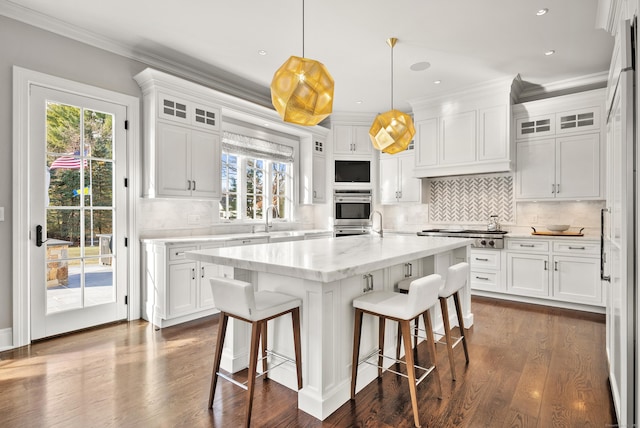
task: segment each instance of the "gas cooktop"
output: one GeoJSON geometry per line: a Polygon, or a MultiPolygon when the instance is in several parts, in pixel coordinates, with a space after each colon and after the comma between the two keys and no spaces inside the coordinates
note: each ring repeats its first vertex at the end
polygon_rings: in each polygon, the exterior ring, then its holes
{"type": "Polygon", "coordinates": [[[472,246],[476,248],[487,248],[500,249],[504,248],[503,237],[504,234],[509,233],[506,231],[492,231],[484,230],[462,229],[427,229],[417,233],[418,236],[447,237],[474,238],[475,240],[472,246]]]}

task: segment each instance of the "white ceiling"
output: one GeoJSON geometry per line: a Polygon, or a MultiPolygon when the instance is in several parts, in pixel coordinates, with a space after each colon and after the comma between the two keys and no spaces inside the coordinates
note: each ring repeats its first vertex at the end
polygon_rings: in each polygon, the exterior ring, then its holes
{"type": "MultiPolygon", "coordinates": [[[[324,63],[335,80],[334,112],[382,112],[391,108],[391,52],[385,41],[389,37],[399,38],[394,53],[394,108],[410,111],[409,100],[450,92],[491,80],[520,75],[523,81],[538,86],[604,72],[608,69],[613,43],[612,37],[596,26],[597,0],[305,0],[304,55],[324,63]],[[411,71],[410,65],[425,61],[431,64],[426,71],[411,71]],[[538,17],[535,12],[542,8],[550,9],[546,15],[538,17]],[[544,51],[555,49],[556,55],[545,56],[544,51]]],[[[258,91],[268,101],[270,83],[274,72],[290,55],[302,56],[302,0],[119,0],[97,1],[60,0],[0,0],[0,6],[35,17],[40,26],[53,16],[59,28],[73,29],[74,34],[86,33],[91,40],[103,40],[118,46],[127,46],[134,52],[179,63],[201,74],[209,74],[258,91]],[[260,56],[258,50],[265,50],[268,55],[260,56]]]]}

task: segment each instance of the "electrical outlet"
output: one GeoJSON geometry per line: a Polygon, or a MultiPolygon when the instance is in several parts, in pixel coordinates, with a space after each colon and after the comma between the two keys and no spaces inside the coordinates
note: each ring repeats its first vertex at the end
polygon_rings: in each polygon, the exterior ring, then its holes
{"type": "Polygon", "coordinates": [[[188,215],[188,224],[194,225],[199,224],[200,224],[200,215],[194,214],[190,214],[192,215],[188,215]]]}

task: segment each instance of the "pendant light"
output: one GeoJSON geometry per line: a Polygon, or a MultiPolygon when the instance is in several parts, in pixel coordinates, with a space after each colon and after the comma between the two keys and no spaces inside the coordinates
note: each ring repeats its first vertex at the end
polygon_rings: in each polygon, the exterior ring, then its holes
{"type": "Polygon", "coordinates": [[[389,38],[386,42],[391,48],[391,110],[380,114],[375,118],[369,132],[369,135],[373,145],[376,149],[389,154],[394,154],[406,150],[412,140],[415,133],[414,125],[410,116],[393,108],[393,48],[397,42],[397,38],[389,38]]]}
{"type": "Polygon", "coordinates": [[[334,80],[323,64],[315,60],[304,58],[304,0],[303,1],[302,9],[303,17],[302,57],[292,56],[275,72],[271,85],[271,92],[272,104],[284,121],[306,126],[316,125],[330,115],[332,110],[334,87],[334,80]]]}

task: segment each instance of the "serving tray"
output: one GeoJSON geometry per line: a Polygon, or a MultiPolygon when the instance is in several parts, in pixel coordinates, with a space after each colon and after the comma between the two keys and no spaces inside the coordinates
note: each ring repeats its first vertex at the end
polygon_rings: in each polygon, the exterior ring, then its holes
{"type": "Polygon", "coordinates": [[[584,236],[582,232],[585,228],[582,228],[578,231],[561,231],[563,232],[557,231],[537,231],[534,227],[530,227],[533,229],[532,235],[555,236],[584,236]]]}

